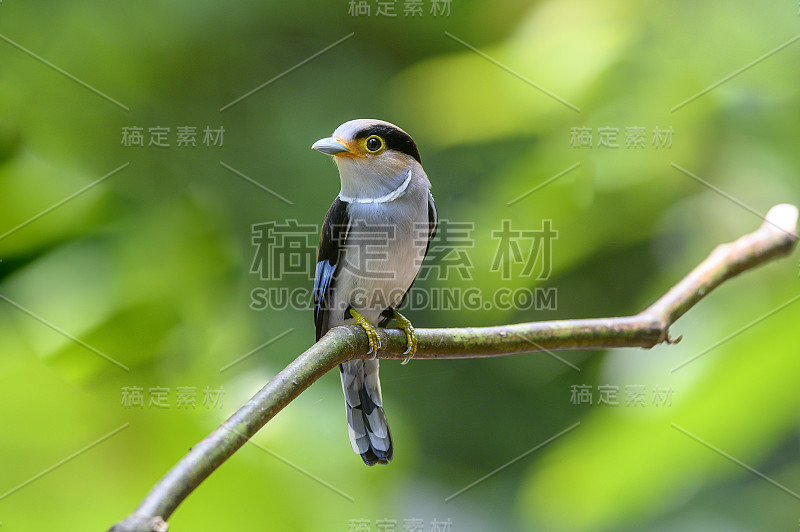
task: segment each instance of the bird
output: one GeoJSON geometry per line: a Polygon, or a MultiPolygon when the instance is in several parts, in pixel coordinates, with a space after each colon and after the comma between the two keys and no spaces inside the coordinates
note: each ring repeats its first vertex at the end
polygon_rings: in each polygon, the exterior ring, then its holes
{"type": "Polygon", "coordinates": [[[338,167],[341,189],[328,211],[321,229],[314,283],[314,318],[317,342],[329,330],[335,326],[359,324],[367,334],[371,358],[356,359],[338,365],[345,398],[349,437],[353,451],[360,455],[366,465],[387,464],[393,459],[393,445],[383,406],[376,355],[382,344],[375,327],[386,327],[393,320],[405,332],[407,344],[405,365],[417,351],[417,337],[411,322],[397,311],[415,280],[437,230],[438,217],[429,180],[422,166],[417,145],[408,133],[391,123],[374,119],[355,119],[341,124],[330,136],[316,141],[311,148],[332,157],[338,167]]]}

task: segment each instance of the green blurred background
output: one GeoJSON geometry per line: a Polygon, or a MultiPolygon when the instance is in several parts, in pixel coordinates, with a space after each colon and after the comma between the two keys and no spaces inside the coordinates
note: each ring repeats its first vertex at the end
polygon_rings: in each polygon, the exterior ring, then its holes
{"type": "MultiPolygon", "coordinates": [[[[429,278],[419,287],[557,288],[557,309],[534,311],[408,311],[417,326],[459,326],[631,314],[652,302],[718,245],[753,230],[762,222],[753,213],[670,165],[678,165],[761,214],[779,202],[799,203],[800,44],[793,43],[672,113],[672,108],[798,35],[798,2],[651,1],[451,2],[448,14],[423,1],[421,16],[404,16],[406,1],[395,2],[396,15],[352,15],[347,0],[326,3],[167,1],[77,3],[4,0],[0,5],[0,303],[0,522],[6,531],[103,530],[132,511],[157,480],[185,453],[314,340],[311,310],[253,310],[250,293],[260,287],[308,287],[307,275],[266,282],[253,273],[252,225],[266,222],[319,224],[338,189],[336,170],[309,145],[352,117],[384,118],[408,130],[420,147],[442,219],[474,223],[473,280],[429,278]],[[549,280],[516,277],[507,282],[489,268],[498,243],[490,237],[504,219],[533,230],[548,218],[559,232],[549,280]],[[351,33],[355,35],[221,112],[230,103],[351,33]],[[123,127],[143,127],[145,147],[126,147],[121,143],[123,127]],[[148,128],[169,127],[168,148],[149,146],[148,128]],[[177,147],[176,129],[197,126],[196,147],[177,147]],[[618,148],[598,147],[598,128],[618,128],[618,148]],[[645,127],[644,147],[625,148],[627,127],[645,127]],[[206,127],[225,129],[223,146],[202,145],[206,127]],[[196,389],[196,407],[177,407],[178,387],[196,389]],[[593,146],[573,146],[573,128],[592,128],[593,146]],[[125,407],[123,389],[142,388],[144,406],[125,407]],[[577,163],[581,165],[509,207],[507,203],[577,163]],[[151,388],[169,388],[165,409],[149,405],[151,388]],[[129,162],[127,166],[30,223],[32,218],[129,162]],[[671,147],[652,144],[654,128],[673,130],[671,147]],[[221,165],[221,161],[292,202],[287,204],[221,165]],[[225,390],[221,405],[203,405],[204,389],[225,390]],[[112,102],[32,56],[31,52],[101,92],[112,102]],[[529,84],[529,80],[580,109],[579,113],[529,84]],[[67,462],[13,492],[18,486],[71,456],[67,462]],[[219,369],[284,334],[222,373],[219,369]],[[479,56],[472,45],[520,76],[479,56]]],[[[366,468],[349,448],[339,377],[334,371],[307,390],[189,497],[170,521],[172,530],[379,530],[381,523],[456,530],[796,530],[800,514],[798,305],[791,305],[719,345],[715,344],[796,296],[799,285],[797,254],[726,283],[671,329],[683,342],[658,348],[562,353],[579,371],[542,353],[488,360],[383,362],[383,395],[397,450],[391,466],[366,468]],[[573,429],[445,503],[455,492],[578,423],[573,429]],[[784,486],[784,491],[678,429],[673,424],[784,486]],[[618,388],[618,406],[596,404],[601,384],[618,388]],[[646,386],[645,406],[626,406],[626,388],[646,386]],[[594,404],[573,405],[571,390],[590,385],[594,404]],[[671,404],[653,404],[654,387],[672,388],[671,404]],[[327,488],[285,461],[313,474],[348,496],[327,488]],[[699,359],[672,373],[675,366],[715,345],[699,359]]]]}

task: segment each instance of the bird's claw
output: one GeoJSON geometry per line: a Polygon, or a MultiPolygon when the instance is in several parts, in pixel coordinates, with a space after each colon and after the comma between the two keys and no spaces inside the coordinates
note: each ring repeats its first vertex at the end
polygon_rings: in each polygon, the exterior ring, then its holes
{"type": "Polygon", "coordinates": [[[368,356],[371,352],[373,356],[369,359],[374,361],[377,357],[377,350],[381,348],[382,344],[380,340],[380,338],[377,333],[377,331],[375,331],[375,336],[377,340],[377,344],[376,348],[371,347],[369,351],[367,352],[368,356]]]}
{"type": "Polygon", "coordinates": [[[363,328],[367,336],[370,349],[365,353],[368,355],[372,354],[373,361],[377,356],[377,352],[381,347],[382,344],[375,326],[368,322],[365,317],[353,309],[351,307],[350,312],[351,316],[355,319],[356,323],[363,328]]]}
{"type": "Polygon", "coordinates": [[[394,317],[398,324],[397,328],[401,329],[405,332],[407,341],[407,348],[403,354],[407,355],[401,365],[406,365],[413,357],[417,350],[417,336],[413,326],[410,321],[395,310],[394,313],[394,317]]]}

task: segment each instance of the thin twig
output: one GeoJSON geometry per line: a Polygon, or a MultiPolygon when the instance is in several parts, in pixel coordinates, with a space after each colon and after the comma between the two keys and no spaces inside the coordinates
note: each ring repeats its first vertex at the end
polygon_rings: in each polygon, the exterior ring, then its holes
{"type": "MultiPolygon", "coordinates": [[[[796,231],[798,211],[793,205],[781,204],[772,208],[759,229],[732,242],[718,246],[704,261],[652,305],[635,316],[625,317],[536,322],[492,327],[447,329],[417,329],[418,343],[417,359],[443,359],[489,357],[540,351],[602,349],[617,347],[635,347],[650,348],[663,342],[675,342],[669,336],[669,327],[701,299],[723,282],[741,273],[792,251],[797,239],[796,231]]],[[[277,375],[246,404],[188,453],[152,490],[133,514],[113,527],[109,532],[164,532],[167,528],[166,520],[193,490],[284,407],[320,377],[340,363],[365,355],[368,345],[367,338],[361,326],[335,327],[277,375]]],[[[385,359],[404,358],[405,334],[399,330],[383,329],[380,333],[383,347],[377,356],[385,359]]]]}

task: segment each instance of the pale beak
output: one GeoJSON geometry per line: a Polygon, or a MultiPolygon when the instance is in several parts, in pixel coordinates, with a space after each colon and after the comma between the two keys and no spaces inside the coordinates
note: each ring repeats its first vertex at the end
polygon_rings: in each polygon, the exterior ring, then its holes
{"type": "Polygon", "coordinates": [[[317,141],[312,145],[312,149],[316,150],[322,153],[333,156],[344,153],[351,153],[351,150],[347,147],[339,140],[330,137],[328,138],[324,138],[317,141]]]}

